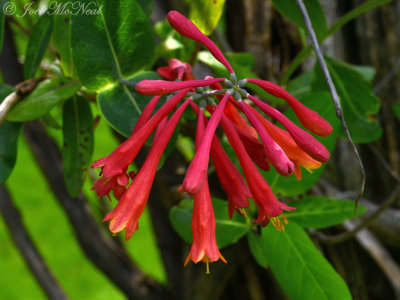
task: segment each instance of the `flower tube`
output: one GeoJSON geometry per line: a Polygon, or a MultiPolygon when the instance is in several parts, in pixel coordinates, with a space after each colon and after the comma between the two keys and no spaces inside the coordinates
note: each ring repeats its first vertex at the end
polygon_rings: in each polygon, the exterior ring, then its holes
{"type": "Polygon", "coordinates": [[[125,239],[129,240],[133,234],[138,228],[138,221],[145,208],[157,168],[160,159],[175,129],[178,122],[191,99],[189,97],[177,110],[172,116],[164,128],[163,133],[159,135],[159,138],[155,140],[145,161],[145,162],[136,175],[128,189],[123,195],[116,206],[111,212],[107,214],[103,221],[110,221],[109,226],[111,232],[115,233],[126,229],[125,239]]]}

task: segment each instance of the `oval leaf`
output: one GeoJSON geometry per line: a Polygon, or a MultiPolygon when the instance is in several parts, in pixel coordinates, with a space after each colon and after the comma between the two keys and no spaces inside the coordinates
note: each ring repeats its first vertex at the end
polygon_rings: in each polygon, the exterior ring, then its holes
{"type": "MultiPolygon", "coordinates": [[[[373,86],[357,71],[353,69],[351,66],[328,57],[326,57],[326,61],[337,91],[339,95],[345,118],[351,135],[354,142],[359,143],[364,143],[371,142],[378,139],[382,133],[382,129],[374,115],[379,112],[380,103],[380,99],[373,95],[373,86]]],[[[315,72],[314,81],[312,85],[312,91],[328,90],[327,86],[320,68],[317,63],[314,72],[315,72]]],[[[345,137],[344,131],[340,134],[345,137]]]]}
{"type": "Polygon", "coordinates": [[[262,245],[262,241],[261,236],[251,231],[247,234],[247,235],[249,247],[252,255],[257,262],[260,266],[266,268],[268,265],[268,260],[265,254],[265,252],[262,245]]]}
{"type": "MultiPolygon", "coordinates": [[[[61,14],[60,15],[56,14],[54,17],[54,30],[52,39],[54,43],[54,45],[58,52],[60,57],[60,64],[64,75],[68,76],[72,76],[72,63],[70,41],[70,16],[61,14]]],[[[64,0],[64,2],[68,0],[64,0]]]]}
{"type": "MultiPolygon", "coordinates": [[[[15,165],[17,154],[18,139],[21,129],[21,123],[17,123],[4,121],[0,125],[0,184],[2,184],[10,175],[15,165]]],[[[14,92],[13,88],[7,85],[0,85],[0,103],[10,94],[14,92]]]]}
{"type": "Polygon", "coordinates": [[[397,102],[393,104],[393,111],[398,120],[400,121],[400,102],[397,102]]]}
{"type": "MultiPolygon", "coordinates": [[[[97,96],[99,107],[103,115],[113,128],[125,136],[129,137],[141,113],[151,98],[150,96],[144,96],[137,93],[133,87],[119,84],[101,92],[97,96]]],[[[154,80],[160,78],[156,72],[141,72],[130,78],[129,81],[136,82],[146,79],[150,79],[154,80]]]]}
{"type": "Polygon", "coordinates": [[[53,15],[46,12],[41,16],[40,16],[37,22],[34,26],[28,42],[25,59],[24,68],[24,75],[25,79],[33,78],[40,63],[42,59],[51,37],[53,28],[53,15]]]}
{"type": "MultiPolygon", "coordinates": [[[[216,229],[217,243],[219,248],[223,248],[236,242],[250,230],[250,224],[246,223],[246,219],[236,213],[230,221],[228,214],[227,201],[214,198],[212,199],[216,221],[216,229]]],[[[170,212],[169,217],[173,227],[182,238],[187,242],[191,244],[192,242],[192,235],[191,228],[193,205],[193,200],[183,200],[180,205],[172,208],[170,212]]]]}
{"type": "Polygon", "coordinates": [[[38,84],[35,90],[11,109],[7,116],[7,120],[12,121],[30,121],[41,117],[51,110],[56,104],[72,96],[79,90],[81,86],[79,82],[60,77],[53,77],[38,84]]]}
{"type": "MultiPolygon", "coordinates": [[[[317,36],[318,40],[322,40],[327,34],[328,29],[325,14],[318,0],[308,0],[304,1],[306,8],[311,20],[314,29],[317,36]]],[[[302,14],[295,0],[272,0],[274,7],[283,15],[293,22],[298,26],[304,30],[307,31],[302,14]]]]}
{"type": "Polygon", "coordinates": [[[83,1],[83,4],[90,6],[97,4],[96,9],[98,13],[92,15],[80,14],[76,14],[71,17],[71,42],[73,62],[78,75],[83,84],[91,91],[98,91],[102,89],[124,77],[128,77],[138,71],[151,62],[154,50],[154,37],[152,29],[148,19],[138,3],[134,0],[123,0],[119,1],[109,0],[98,0],[94,2],[91,0],[83,1]]]}
{"type": "Polygon", "coordinates": [[[224,6],[225,0],[210,1],[208,0],[192,0],[187,2],[190,7],[190,18],[193,23],[206,35],[210,35],[214,30],[217,25],[220,18],[223,12],[223,8],[224,6]]]}
{"type": "Polygon", "coordinates": [[[307,196],[300,200],[292,201],[288,204],[297,208],[296,210],[287,214],[288,219],[294,222],[304,228],[312,228],[317,229],[324,228],[340,224],[346,220],[357,217],[366,212],[366,208],[360,204],[356,212],[354,210],[354,202],[346,200],[332,198],[320,196],[307,196]]]}
{"type": "Polygon", "coordinates": [[[351,295],[344,281],[314,245],[304,230],[292,222],[286,226],[284,232],[280,232],[270,225],[263,229],[260,244],[264,250],[265,256],[275,277],[291,300],[317,299],[320,300],[342,300],[351,299],[351,295]]]}
{"type": "Polygon", "coordinates": [[[72,197],[76,197],[80,192],[88,172],[88,167],[90,163],[93,151],[94,144],[93,127],[93,120],[90,105],[86,99],[80,96],[73,96],[72,98],[66,101],[63,107],[63,147],[62,156],[63,162],[64,178],[68,192],[72,197]]]}

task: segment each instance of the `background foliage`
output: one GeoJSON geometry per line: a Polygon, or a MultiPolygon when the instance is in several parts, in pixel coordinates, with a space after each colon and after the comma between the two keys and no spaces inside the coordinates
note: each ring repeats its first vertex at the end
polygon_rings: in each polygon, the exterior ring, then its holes
{"type": "MultiPolygon", "coordinates": [[[[397,199],[399,178],[398,135],[400,104],[386,100],[397,81],[398,61],[389,72],[379,68],[384,51],[376,40],[371,39],[372,59],[359,59],[368,48],[359,46],[359,53],[351,47],[348,36],[373,32],[375,27],[353,28],[358,20],[387,17],[391,20],[396,17],[389,0],[351,1],[342,7],[336,5],[336,15],[330,9],[328,1],[308,0],[306,6],[319,41],[325,45],[326,61],[339,95],[350,133],[362,152],[368,176],[366,198],[354,213],[353,195],[340,192],[358,190],[359,173],[335,110],[322,72],[307,41],[306,27],[295,0],[221,1],[138,1],[86,0],[79,3],[101,9],[95,14],[61,14],[48,0],[33,4],[32,8],[43,12],[23,15],[30,2],[25,1],[0,2],[0,33],[2,82],[0,89],[1,102],[16,90],[21,100],[13,106],[0,126],[0,165],[1,201],[14,201],[23,218],[22,222],[45,262],[67,295],[73,299],[136,298],[207,299],[284,299],[393,299],[400,294],[400,272],[397,266],[399,241],[387,236],[398,236],[398,225],[378,219],[371,228],[374,244],[365,247],[365,237],[354,234],[360,245],[353,239],[334,247],[329,239],[359,223],[359,219],[350,221],[383,203],[382,210],[398,221],[399,215],[397,199]],[[260,228],[251,223],[256,209],[250,207],[247,219],[236,214],[229,220],[224,192],[213,181],[216,173],[211,173],[210,180],[217,223],[217,242],[229,264],[212,264],[212,276],[205,277],[202,266],[190,265],[184,269],[182,265],[192,239],[190,226],[194,200],[177,195],[176,188],[182,178],[178,170],[186,167],[193,154],[193,115],[185,113],[184,118],[164,154],[149,205],[140,221],[140,229],[128,243],[122,242],[119,235],[112,237],[101,221],[114,202],[98,199],[90,189],[97,175],[89,169],[91,162],[110,153],[129,134],[150,97],[137,94],[131,84],[144,79],[159,79],[155,69],[174,57],[194,64],[194,74],[199,77],[209,74],[227,77],[227,71],[201,46],[177,34],[164,19],[169,8],[185,12],[201,30],[221,46],[239,78],[252,77],[278,82],[303,103],[317,112],[333,125],[332,136],[319,139],[334,156],[329,163],[312,172],[303,169],[301,182],[294,177],[281,177],[273,169],[264,174],[274,192],[298,210],[287,214],[289,222],[285,232],[278,232],[271,226],[260,228]],[[95,224],[94,236],[113,255],[110,261],[98,259],[102,248],[81,238],[87,228],[75,221],[80,217],[83,224],[95,224]],[[89,216],[74,215],[74,206],[82,202],[89,207],[89,216]],[[341,51],[333,51],[332,40],[341,40],[341,51]],[[386,275],[372,285],[371,273],[386,275]],[[61,156],[47,164],[53,154],[59,152],[61,156]],[[375,256],[376,250],[385,256],[383,261],[375,256]],[[48,140],[55,141],[54,147],[48,147],[48,140]],[[27,79],[24,85],[14,86],[27,79]],[[34,139],[38,131],[41,138],[34,139]]],[[[0,225],[1,286],[0,299],[39,299],[53,296],[43,292],[12,242],[17,238],[5,216],[0,225]]],[[[253,91],[280,109],[287,109],[282,101],[255,87],[253,91]]],[[[386,60],[393,61],[399,45],[395,44],[386,60]]],[[[235,162],[233,152],[224,140],[224,147],[235,162]]],[[[291,110],[285,115],[299,124],[291,110]]],[[[3,215],[8,214],[3,204],[0,208],[3,215]]],[[[391,31],[382,24],[381,32],[391,31]]],[[[68,5],[72,2],[60,1],[55,3],[68,5]]],[[[144,161],[139,155],[138,166],[144,161]]]]}

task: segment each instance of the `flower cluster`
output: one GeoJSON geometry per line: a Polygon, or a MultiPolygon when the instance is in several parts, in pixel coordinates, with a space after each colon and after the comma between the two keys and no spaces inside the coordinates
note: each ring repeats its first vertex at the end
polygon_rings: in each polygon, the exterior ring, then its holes
{"type": "Polygon", "coordinates": [[[268,81],[246,78],[238,81],[233,69],[218,47],[189,20],[176,11],[171,11],[167,18],[172,27],[183,36],[199,42],[209,49],[213,56],[226,67],[230,74],[230,79],[207,77],[203,80],[195,80],[191,73],[191,66],[176,59],[170,59],[168,67],[159,68],[158,73],[167,80],[143,80],[136,85],[136,91],[141,94],[154,96],[143,111],[135,126],[129,139],[116,148],[110,155],[95,162],[92,167],[100,167],[102,177],[93,185],[99,196],[113,192],[118,201],[117,205],[103,220],[109,222],[109,228],[114,233],[126,230],[125,236],[127,241],[138,228],[138,221],[146,205],[159,161],[185,109],[189,106],[197,116],[196,145],[195,155],[188,168],[179,192],[185,192],[194,197],[192,224],[193,244],[187,259],[196,262],[203,261],[207,263],[216,261],[220,258],[225,261],[217,246],[215,232],[216,223],[208,184],[207,173],[210,154],[220,183],[226,192],[228,200],[228,213],[231,218],[235,210],[242,214],[249,204],[249,199],[253,199],[258,206],[258,216],[255,222],[265,226],[270,222],[279,230],[283,230],[283,224],[279,217],[286,223],[283,212],[295,209],[277,200],[270,187],[258,169],[269,170],[271,165],[281,176],[290,176],[294,173],[297,178],[301,178],[301,166],[307,169],[315,169],[328,160],[330,155],[327,149],[310,134],[296,125],[279,111],[248,93],[244,88],[247,83],[257,85],[269,93],[286,101],[306,129],[320,136],[328,136],[332,130],[332,126],[317,113],[309,109],[280,87],[268,81]],[[144,163],[136,174],[132,173],[127,174],[127,170],[146,141],[155,130],[152,146],[144,163]],[[220,124],[240,163],[244,177],[228,156],[215,133],[220,124]],[[167,94],[171,95],[168,100],[153,114],[160,97],[167,94]],[[282,124],[284,130],[274,124],[259,111],[263,112],[270,118],[282,124]],[[257,109],[248,103],[253,102],[257,109]]]}

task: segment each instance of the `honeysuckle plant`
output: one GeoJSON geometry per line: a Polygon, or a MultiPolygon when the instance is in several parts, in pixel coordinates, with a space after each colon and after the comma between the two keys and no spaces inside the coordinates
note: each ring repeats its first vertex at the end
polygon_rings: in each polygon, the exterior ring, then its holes
{"type": "Polygon", "coordinates": [[[312,132],[321,136],[329,136],[333,127],[316,112],[308,108],[279,86],[264,80],[248,78],[238,80],[231,65],[217,46],[188,19],[176,11],[170,11],[167,16],[170,25],[183,36],[202,43],[218,61],[222,63],[230,73],[229,78],[213,78],[209,76],[202,80],[193,79],[191,66],[176,59],[170,59],[168,67],[159,68],[157,73],[170,80],[142,80],[136,84],[136,91],[140,94],[153,97],[140,116],[129,138],[114,150],[110,155],[95,162],[92,167],[101,169],[101,177],[94,186],[99,196],[108,194],[112,189],[119,203],[103,220],[110,222],[109,229],[114,233],[126,230],[125,237],[128,241],[138,227],[138,221],[145,208],[160,159],[185,109],[190,105],[198,118],[196,137],[196,150],[179,191],[194,196],[192,223],[193,244],[186,263],[191,259],[196,263],[202,261],[209,263],[221,259],[226,262],[218,250],[215,233],[216,223],[207,178],[210,155],[212,158],[219,178],[228,196],[229,215],[231,219],[235,208],[244,216],[249,204],[248,199],[253,199],[258,208],[258,217],[253,221],[266,226],[269,222],[278,230],[284,230],[284,224],[288,222],[283,212],[296,209],[278,200],[257,167],[268,171],[270,163],[281,176],[291,176],[294,172],[297,178],[301,179],[301,166],[312,169],[328,161],[330,155],[328,150],[310,134],[296,125],[276,109],[248,93],[245,88],[247,83],[256,84],[272,95],[284,99],[289,104],[304,127],[312,132]],[[125,172],[154,130],[155,134],[149,154],[136,175],[130,176],[125,172]],[[221,125],[239,161],[244,174],[244,178],[223,149],[215,133],[217,126],[221,125]],[[248,103],[249,100],[266,115],[282,124],[285,130],[276,126],[248,103]],[[162,95],[168,95],[169,99],[151,116],[157,103],[162,95]],[[179,106],[169,119],[167,116],[179,106]],[[239,112],[245,115],[247,122],[239,112]],[[206,112],[211,115],[208,120],[206,112]]]}
{"type": "MultiPolygon", "coordinates": [[[[44,253],[44,260],[37,256],[23,256],[50,298],[66,300],[66,296],[94,298],[98,294],[120,298],[118,287],[129,299],[180,299],[182,295],[200,298],[248,298],[250,294],[279,293],[293,300],[315,299],[348,300],[361,283],[353,283],[347,269],[356,268],[358,275],[371,270],[358,257],[352,261],[328,245],[349,239],[356,234],[345,221],[361,215],[366,209],[361,204],[355,212],[354,202],[337,198],[336,188],[343,192],[340,175],[351,174],[357,182],[360,171],[356,164],[347,170],[335,158],[347,155],[342,146],[334,149],[339,137],[351,138],[358,144],[376,142],[384,131],[378,120],[385,120],[390,110],[385,101],[385,116],[377,116],[380,104],[372,85],[375,71],[372,67],[351,65],[322,54],[317,46],[352,19],[391,0],[371,0],[348,12],[329,28],[319,0],[295,1],[266,0],[273,20],[251,20],[253,3],[247,2],[243,20],[231,22],[235,5],[229,2],[196,0],[186,1],[187,17],[177,11],[159,12],[150,18],[153,1],[125,0],[83,0],[76,11],[68,2],[41,1],[39,11],[33,3],[24,6],[14,1],[4,2],[0,19],[1,78],[0,97],[0,185],[0,211],[21,253],[44,253]],[[51,254],[52,260],[80,266],[76,281],[84,290],[64,280],[60,287],[45,262],[51,254]],[[25,152],[29,146],[46,179],[31,174],[37,167],[25,152]],[[53,207],[40,182],[52,189],[61,206],[53,207]],[[85,259],[75,260],[74,245],[79,244],[96,269],[85,259]],[[39,252],[27,238],[23,243],[18,237],[31,233],[40,246],[39,252]],[[268,36],[252,55],[254,39],[259,34],[268,36]],[[240,43],[247,52],[228,51],[230,42],[240,43]],[[317,63],[307,62],[307,68],[299,68],[304,59],[316,53],[317,63]],[[6,189],[11,191],[24,217],[22,221],[6,189]],[[36,209],[26,209],[21,201],[26,197],[36,209]],[[266,31],[258,31],[263,23],[276,24],[266,31]],[[265,268],[269,268],[276,280],[267,279],[265,268]],[[252,291],[238,291],[247,282],[252,291]],[[72,236],[65,223],[70,223],[77,239],[72,236]],[[22,131],[27,142],[17,142],[22,131]],[[58,215],[60,207],[69,220],[58,215]],[[106,276],[96,276],[99,269],[106,276]],[[29,231],[22,225],[26,219],[29,231]]],[[[27,295],[14,290],[14,283],[24,277],[10,261],[14,248],[5,243],[6,263],[0,279],[5,298],[41,298],[31,287],[27,295]]],[[[385,287],[384,298],[392,298],[385,278],[375,284],[385,287]]],[[[67,279],[71,269],[63,267],[56,274],[67,279]]],[[[396,269],[396,263],[388,259],[383,270],[396,269]]],[[[344,244],[343,249],[359,254],[352,242],[351,249],[344,244]]],[[[383,202],[385,208],[397,197],[391,197],[383,202]]],[[[373,188],[367,186],[369,197],[374,198],[373,188]]],[[[368,216],[360,228],[371,222],[368,216]]],[[[396,158],[392,148],[389,157],[396,158]]]]}

